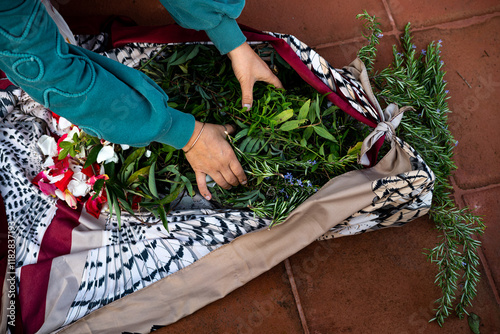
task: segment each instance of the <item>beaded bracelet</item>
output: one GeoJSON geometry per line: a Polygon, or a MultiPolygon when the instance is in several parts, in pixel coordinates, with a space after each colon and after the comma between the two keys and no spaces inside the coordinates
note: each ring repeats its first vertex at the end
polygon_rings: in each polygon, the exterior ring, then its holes
{"type": "Polygon", "coordinates": [[[186,152],[185,150],[185,154],[187,154],[195,145],[201,136],[201,135],[204,130],[204,126],[205,128],[206,123],[203,123],[202,127],[195,140],[191,146],[186,152]]]}

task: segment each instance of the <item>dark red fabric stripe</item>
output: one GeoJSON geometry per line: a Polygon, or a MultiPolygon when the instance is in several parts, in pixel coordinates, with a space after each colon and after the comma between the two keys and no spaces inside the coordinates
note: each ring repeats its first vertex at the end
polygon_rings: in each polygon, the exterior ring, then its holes
{"type": "Polygon", "coordinates": [[[27,265],[21,268],[21,277],[19,291],[19,296],[22,307],[22,318],[26,333],[34,333],[39,330],[45,320],[45,315],[46,301],[52,262],[55,257],[69,254],[71,250],[71,238],[73,229],[79,225],[79,219],[82,208],[81,203],[76,210],[69,208],[63,201],[58,201],[56,214],[46,231],[42,239],[39,256],[36,264],[27,265]]]}

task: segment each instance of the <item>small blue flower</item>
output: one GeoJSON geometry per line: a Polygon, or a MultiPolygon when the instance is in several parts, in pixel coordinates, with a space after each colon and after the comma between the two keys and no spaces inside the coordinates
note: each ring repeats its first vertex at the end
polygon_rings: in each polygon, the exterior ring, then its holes
{"type": "Polygon", "coordinates": [[[444,80],[443,78],[443,82],[446,83],[447,81],[448,80],[444,80]]]}
{"type": "Polygon", "coordinates": [[[455,147],[458,145],[459,141],[457,139],[455,142],[455,147]]]}
{"type": "Polygon", "coordinates": [[[287,173],[284,177],[285,180],[290,180],[291,182],[292,178],[293,178],[291,173],[287,173]]]}
{"type": "Polygon", "coordinates": [[[380,38],[384,36],[382,33],[380,33],[376,35],[378,36],[376,37],[380,38]]]}
{"type": "Polygon", "coordinates": [[[416,45],[414,44],[412,44],[412,48],[415,49],[416,49],[416,45]]]}
{"type": "Polygon", "coordinates": [[[448,94],[449,92],[449,90],[445,90],[445,93],[448,94]]]}
{"type": "Polygon", "coordinates": [[[303,187],[303,184],[301,179],[297,179],[296,184],[297,185],[301,187],[303,187]]]}
{"type": "Polygon", "coordinates": [[[316,160],[309,160],[306,162],[312,165],[315,165],[317,163],[316,160]]]}
{"type": "Polygon", "coordinates": [[[441,59],[440,64],[444,64],[444,61],[442,60],[441,59]]]}
{"type": "Polygon", "coordinates": [[[423,55],[426,55],[426,50],[424,49],[422,49],[421,52],[423,55]]]}
{"type": "Polygon", "coordinates": [[[436,109],[436,112],[440,112],[441,110],[440,109],[436,109]]]}
{"type": "Polygon", "coordinates": [[[401,55],[403,54],[398,52],[397,55],[399,56],[403,56],[401,55]]]}
{"type": "Polygon", "coordinates": [[[440,44],[442,44],[442,40],[440,39],[439,38],[438,44],[442,45],[440,44]]]}

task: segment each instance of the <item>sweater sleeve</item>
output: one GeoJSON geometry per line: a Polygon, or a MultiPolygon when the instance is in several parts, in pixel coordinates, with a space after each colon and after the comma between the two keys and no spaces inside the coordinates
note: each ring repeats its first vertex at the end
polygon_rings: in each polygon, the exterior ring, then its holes
{"type": "Polygon", "coordinates": [[[244,0],[159,0],[169,12],[177,23],[183,27],[196,30],[204,30],[220,52],[221,54],[225,54],[244,43],[246,39],[235,20],[241,13],[244,7],[244,0]]]}
{"type": "Polygon", "coordinates": [[[12,82],[23,89],[36,101],[74,123],[88,133],[115,143],[143,146],[153,141],[161,142],[179,148],[185,146],[194,131],[194,117],[167,106],[168,97],[156,84],[143,73],[85,49],[65,43],[56,26],[39,0],[10,0],[0,2],[0,67],[12,82]]]}

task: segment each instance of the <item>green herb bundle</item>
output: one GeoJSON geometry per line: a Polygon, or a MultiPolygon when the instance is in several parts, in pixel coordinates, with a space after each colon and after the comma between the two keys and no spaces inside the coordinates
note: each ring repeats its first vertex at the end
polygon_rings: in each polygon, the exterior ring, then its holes
{"type": "Polygon", "coordinates": [[[461,209],[457,208],[451,196],[452,187],[449,180],[451,173],[456,167],[452,159],[453,149],[458,143],[453,137],[447,126],[447,116],[450,112],[447,101],[449,97],[444,78],[443,62],[440,56],[441,41],[431,43],[419,53],[412,41],[409,23],[405,28],[401,41],[402,50],[398,53],[397,46],[393,47],[394,61],[390,66],[378,72],[373,71],[376,54],[376,47],[382,32],[376,19],[365,12],[357,17],[366,20],[366,27],[369,32],[366,37],[369,43],[359,51],[359,56],[365,63],[375,90],[375,94],[380,102],[395,103],[401,106],[413,106],[416,112],[406,112],[397,135],[415,148],[434,172],[436,177],[432,208],[429,213],[441,235],[442,242],[432,249],[428,250],[427,256],[430,261],[437,264],[439,269],[435,282],[441,289],[443,296],[436,301],[435,317],[431,321],[437,321],[441,326],[454,309],[460,319],[467,313],[465,309],[476,296],[476,288],[480,278],[478,251],[480,243],[474,236],[482,234],[485,227],[481,219],[466,208],[461,209]]]}
{"type": "MultiPolygon", "coordinates": [[[[237,133],[229,139],[248,177],[248,185],[232,188],[229,192],[215,185],[212,191],[217,202],[224,206],[250,209],[261,217],[271,218],[274,224],[283,221],[290,212],[315,192],[331,178],[354,168],[361,142],[369,130],[361,131],[362,127],[335,106],[329,106],[326,100],[301,80],[273,49],[266,45],[260,45],[255,49],[263,59],[267,60],[283,82],[291,88],[287,90],[280,90],[257,83],[254,92],[255,102],[251,111],[241,108],[239,84],[231,70],[231,65],[227,58],[220,57],[214,48],[201,45],[182,45],[163,50],[162,56],[143,65],[141,69],[158,83],[172,98],[170,102],[172,106],[193,113],[198,120],[218,124],[235,124],[238,128],[237,133]]],[[[169,163],[185,173],[190,170],[182,155],[177,155],[174,160],[166,160],[160,151],[152,150],[159,164],[169,163]]],[[[188,172],[187,177],[192,180],[192,176],[188,172]]]]}

